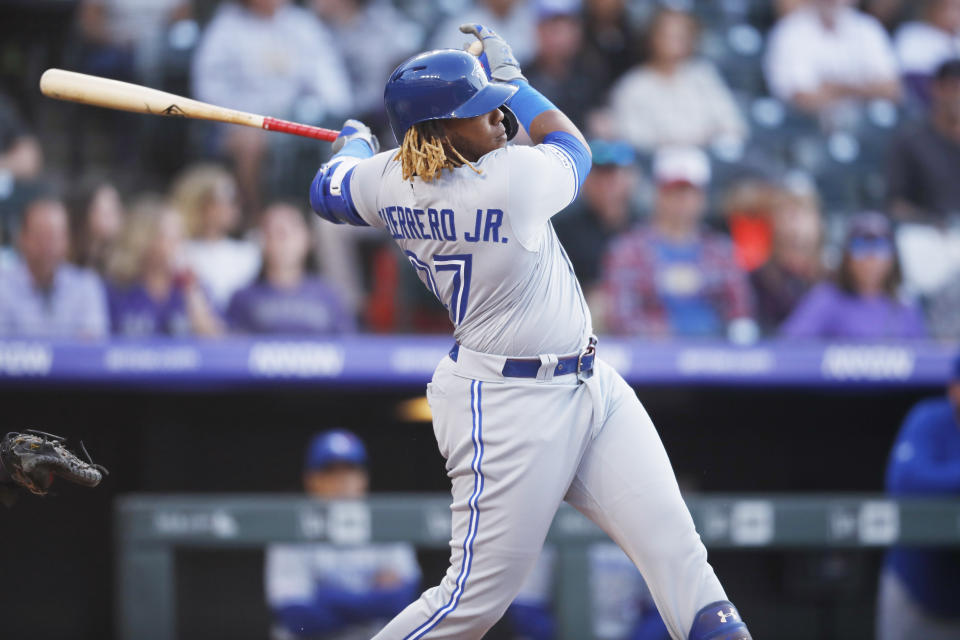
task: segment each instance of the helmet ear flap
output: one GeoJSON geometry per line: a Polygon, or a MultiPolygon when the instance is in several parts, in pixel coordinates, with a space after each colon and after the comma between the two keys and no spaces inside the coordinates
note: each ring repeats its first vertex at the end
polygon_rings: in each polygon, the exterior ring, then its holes
{"type": "Polygon", "coordinates": [[[517,118],[513,111],[505,104],[504,104],[499,107],[504,116],[503,120],[503,124],[506,131],[507,140],[511,140],[516,136],[519,131],[519,123],[517,118]]]}

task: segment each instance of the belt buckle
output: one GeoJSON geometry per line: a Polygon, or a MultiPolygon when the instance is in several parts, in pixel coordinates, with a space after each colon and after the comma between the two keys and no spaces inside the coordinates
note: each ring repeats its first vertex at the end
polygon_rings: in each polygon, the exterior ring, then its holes
{"type": "Polygon", "coordinates": [[[583,361],[584,357],[590,357],[595,356],[597,340],[595,337],[590,337],[587,348],[578,355],[577,362],[577,374],[581,373],[583,369],[583,361]]]}

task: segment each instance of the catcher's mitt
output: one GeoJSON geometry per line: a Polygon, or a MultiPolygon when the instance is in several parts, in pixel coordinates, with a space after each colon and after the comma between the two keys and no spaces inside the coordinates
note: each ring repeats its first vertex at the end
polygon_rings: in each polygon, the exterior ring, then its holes
{"type": "Polygon", "coordinates": [[[14,483],[38,495],[45,495],[56,476],[83,486],[96,487],[108,473],[107,468],[94,463],[81,441],[80,448],[86,460],[81,459],[66,446],[66,438],[35,430],[28,430],[24,433],[10,432],[0,442],[0,471],[5,471],[14,483]]]}

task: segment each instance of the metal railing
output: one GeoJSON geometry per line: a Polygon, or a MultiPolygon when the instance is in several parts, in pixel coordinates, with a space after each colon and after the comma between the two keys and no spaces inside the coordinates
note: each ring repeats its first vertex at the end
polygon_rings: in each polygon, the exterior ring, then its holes
{"type": "MultiPolygon", "coordinates": [[[[175,576],[174,549],[258,548],[277,542],[322,542],[346,544],[404,541],[426,548],[447,548],[450,530],[449,497],[441,495],[380,495],[361,502],[323,502],[290,495],[127,495],[116,501],[118,636],[124,640],[174,640],[176,636],[175,576]]],[[[872,548],[900,544],[923,546],[960,546],[960,500],[934,499],[891,499],[883,495],[825,494],[821,495],[689,495],[686,500],[704,542],[709,549],[872,548]]],[[[557,613],[561,639],[591,638],[589,599],[582,596],[588,570],[586,547],[609,538],[577,511],[564,504],[558,511],[547,538],[557,549],[558,574],[557,613]]]]}

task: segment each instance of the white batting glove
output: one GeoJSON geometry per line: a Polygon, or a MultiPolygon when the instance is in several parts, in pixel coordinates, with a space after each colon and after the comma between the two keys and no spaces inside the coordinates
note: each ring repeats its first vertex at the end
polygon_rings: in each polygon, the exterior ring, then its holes
{"type": "Polygon", "coordinates": [[[364,140],[375,155],[379,150],[379,142],[368,126],[358,120],[352,119],[346,120],[337,137],[334,141],[331,148],[334,154],[338,153],[348,142],[357,139],[364,140]]]}
{"type": "Polygon", "coordinates": [[[474,35],[483,44],[483,52],[479,57],[481,62],[489,74],[490,79],[503,82],[520,79],[525,80],[519,65],[510,47],[505,40],[493,31],[479,24],[469,23],[459,26],[461,32],[474,35]]]}

